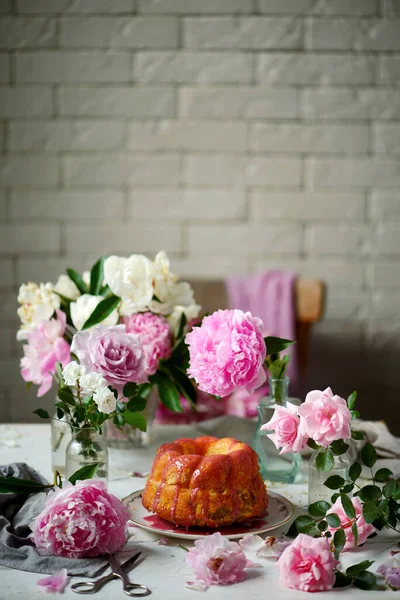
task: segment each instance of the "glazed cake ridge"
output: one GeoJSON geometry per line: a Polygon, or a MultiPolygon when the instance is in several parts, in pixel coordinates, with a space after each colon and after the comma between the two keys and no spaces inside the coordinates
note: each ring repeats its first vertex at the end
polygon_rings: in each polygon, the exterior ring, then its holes
{"type": "Polygon", "coordinates": [[[218,438],[210,436],[201,436],[195,439],[181,438],[171,443],[163,444],[158,450],[141,500],[145,508],[162,518],[179,526],[190,527],[196,526],[213,528],[230,525],[235,522],[242,522],[262,515],[268,506],[268,495],[259,470],[257,455],[251,447],[233,438],[218,438]]]}

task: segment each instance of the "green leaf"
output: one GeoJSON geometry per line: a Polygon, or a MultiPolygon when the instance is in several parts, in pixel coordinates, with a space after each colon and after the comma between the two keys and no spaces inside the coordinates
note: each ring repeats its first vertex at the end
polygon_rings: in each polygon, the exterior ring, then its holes
{"type": "Polygon", "coordinates": [[[318,528],[320,532],[326,531],[327,527],[328,529],[328,525],[327,521],[323,520],[321,520],[318,524],[318,528]]]}
{"type": "Polygon", "coordinates": [[[182,338],[187,324],[187,318],[185,313],[183,312],[182,311],[181,317],[179,323],[178,331],[176,337],[178,339],[182,338]]]}
{"type": "Polygon", "coordinates": [[[346,443],[342,440],[336,440],[330,444],[330,447],[334,455],[339,456],[343,454],[348,450],[349,446],[350,445],[346,443]]]}
{"type": "Polygon", "coordinates": [[[137,428],[144,432],[145,432],[147,428],[147,424],[146,417],[142,413],[138,412],[132,412],[127,409],[124,413],[124,418],[125,422],[132,426],[137,428]]]}
{"type": "Polygon", "coordinates": [[[28,480],[20,479],[13,477],[4,477],[0,476],[0,493],[29,494],[42,491],[49,488],[54,487],[49,484],[42,484],[39,482],[32,480],[28,480]]]}
{"type": "Polygon", "coordinates": [[[307,442],[307,445],[311,448],[315,450],[317,450],[321,447],[311,438],[309,438],[307,442]]]}
{"type": "Polygon", "coordinates": [[[70,268],[67,268],[66,271],[69,277],[75,284],[81,294],[87,294],[88,292],[88,288],[84,281],[83,280],[80,274],[74,270],[70,268]]]}
{"type": "Polygon", "coordinates": [[[354,487],[354,484],[352,483],[348,483],[350,484],[347,484],[341,488],[341,492],[345,494],[348,494],[353,491],[354,487]]]}
{"type": "Polygon", "coordinates": [[[143,398],[139,396],[135,396],[129,400],[127,404],[127,408],[128,410],[133,412],[142,411],[146,408],[147,403],[147,399],[143,398]]]}
{"type": "Polygon", "coordinates": [[[341,527],[341,522],[337,514],[335,513],[330,513],[326,515],[326,519],[330,527],[334,528],[338,528],[341,527]]]}
{"type": "Polygon", "coordinates": [[[360,413],[358,411],[352,410],[350,412],[352,419],[358,419],[360,417],[360,413]]]}
{"type": "Polygon", "coordinates": [[[346,514],[349,519],[355,519],[356,517],[356,512],[352,502],[349,497],[345,494],[341,494],[340,496],[343,508],[346,514]]]}
{"type": "Polygon", "coordinates": [[[90,278],[90,293],[93,295],[99,295],[102,287],[104,275],[104,261],[106,260],[102,256],[95,264],[91,269],[90,278]]]}
{"type": "Polygon", "coordinates": [[[392,479],[388,481],[388,482],[383,488],[383,493],[386,498],[390,498],[396,490],[396,481],[393,479],[392,479]]]}
{"type": "Polygon", "coordinates": [[[57,408],[56,413],[59,420],[63,419],[64,415],[64,410],[58,407],[57,408]]]}
{"type": "Polygon", "coordinates": [[[351,437],[356,440],[362,440],[364,439],[364,435],[361,431],[357,431],[353,430],[351,432],[351,437]]]}
{"type": "Polygon", "coordinates": [[[124,385],[123,390],[123,396],[126,398],[131,398],[135,396],[138,392],[138,385],[134,382],[128,382],[124,385]]]}
{"type": "Polygon", "coordinates": [[[151,383],[143,383],[145,384],[140,384],[138,388],[138,393],[141,398],[148,399],[153,387],[151,383]]]}
{"type": "Polygon", "coordinates": [[[378,516],[379,510],[375,503],[372,501],[366,501],[363,505],[363,515],[366,522],[370,524],[374,522],[377,516],[378,516]]]}
{"type": "Polygon", "coordinates": [[[357,547],[358,545],[358,530],[357,521],[355,520],[352,524],[351,530],[354,538],[354,546],[357,547]]]}
{"type": "Polygon", "coordinates": [[[355,404],[357,396],[357,392],[355,391],[353,391],[349,396],[347,400],[347,405],[350,410],[354,409],[355,404]]]}
{"type": "Polygon", "coordinates": [[[349,577],[343,573],[336,570],[335,575],[335,582],[333,587],[336,588],[341,588],[346,587],[350,585],[352,581],[351,577],[349,577]]]}
{"type": "Polygon", "coordinates": [[[25,388],[27,390],[28,390],[32,387],[33,383],[32,381],[28,381],[27,383],[26,381],[25,388]]]}
{"type": "Polygon", "coordinates": [[[365,571],[375,562],[373,561],[365,560],[361,562],[351,566],[346,570],[346,574],[352,577],[358,576],[361,572],[365,571]]]}
{"type": "Polygon", "coordinates": [[[387,481],[393,474],[391,470],[386,468],[382,468],[378,470],[377,470],[374,477],[375,481],[378,482],[382,483],[387,481]]]}
{"type": "Polygon", "coordinates": [[[177,368],[175,366],[171,365],[169,369],[173,379],[176,385],[183,396],[190,402],[195,404],[197,399],[196,391],[193,385],[189,378],[177,368]]]}
{"type": "Polygon", "coordinates": [[[82,330],[88,329],[89,328],[100,323],[110,315],[113,311],[119,304],[121,300],[117,296],[113,295],[101,301],[94,310],[90,316],[83,325],[82,330]]]}
{"type": "Polygon", "coordinates": [[[43,419],[47,419],[51,417],[50,416],[49,414],[46,410],[39,408],[35,410],[34,409],[33,414],[35,414],[41,418],[43,419]]]}
{"type": "Polygon", "coordinates": [[[362,501],[365,502],[369,500],[377,503],[380,500],[382,493],[379,487],[377,486],[372,485],[368,485],[366,486],[365,486],[359,490],[358,494],[362,501]]]}
{"type": "Polygon", "coordinates": [[[349,470],[349,474],[350,478],[352,481],[356,481],[359,477],[361,473],[362,469],[361,464],[358,462],[356,462],[352,464],[349,470]]]}
{"type": "Polygon", "coordinates": [[[340,496],[340,493],[336,493],[331,496],[331,501],[333,505],[340,496]]]}
{"type": "Polygon", "coordinates": [[[73,395],[69,388],[60,388],[58,392],[58,397],[64,402],[70,405],[74,405],[76,403],[73,395]]]}
{"type": "Polygon", "coordinates": [[[315,525],[315,522],[313,518],[307,515],[300,515],[300,516],[296,518],[293,524],[295,527],[295,531],[297,531],[297,533],[308,533],[309,529],[315,525]]]}
{"type": "Polygon", "coordinates": [[[338,475],[333,475],[329,477],[328,477],[324,483],[325,486],[332,490],[341,488],[345,483],[345,482],[344,478],[338,475]]]}
{"type": "Polygon", "coordinates": [[[362,448],[361,453],[361,458],[363,463],[368,467],[373,467],[376,462],[377,458],[377,456],[375,448],[369,443],[368,443],[362,448]]]}
{"type": "Polygon", "coordinates": [[[156,378],[158,390],[161,401],[168,409],[174,412],[182,412],[182,408],[179,397],[178,391],[175,385],[168,376],[162,373],[158,373],[156,378]]]}
{"type": "Polygon", "coordinates": [[[316,466],[319,471],[325,472],[329,472],[333,468],[334,464],[334,458],[332,452],[328,449],[321,451],[316,455],[316,466]]]}
{"type": "Polygon", "coordinates": [[[374,574],[368,571],[363,571],[354,579],[353,584],[356,587],[363,590],[369,590],[377,588],[376,577],[374,574]]]}
{"type": "Polygon", "coordinates": [[[95,474],[98,467],[101,463],[97,462],[98,463],[93,463],[86,465],[72,474],[68,480],[73,486],[78,481],[84,481],[82,480],[92,479],[95,474]]]}
{"type": "Polygon", "coordinates": [[[345,545],[346,539],[345,533],[343,529],[337,529],[334,534],[333,540],[335,549],[335,556],[338,556],[341,551],[345,545]]]}
{"type": "Polygon", "coordinates": [[[308,511],[312,516],[317,517],[324,517],[329,509],[331,508],[331,505],[327,502],[323,500],[320,500],[309,505],[308,507],[308,511]]]}
{"type": "Polygon", "coordinates": [[[266,336],[264,340],[267,350],[267,355],[278,354],[282,351],[286,349],[296,342],[294,341],[285,339],[272,336],[266,336]]]}

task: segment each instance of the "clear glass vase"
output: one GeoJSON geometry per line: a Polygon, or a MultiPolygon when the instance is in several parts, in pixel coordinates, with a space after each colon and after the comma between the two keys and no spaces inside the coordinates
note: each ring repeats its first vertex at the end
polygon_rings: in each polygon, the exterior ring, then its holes
{"type": "Polygon", "coordinates": [[[331,501],[331,497],[335,492],[324,485],[324,483],[331,475],[338,475],[342,477],[346,480],[349,480],[349,468],[356,458],[356,453],[350,440],[345,440],[349,445],[349,449],[343,454],[339,456],[334,456],[334,467],[328,472],[322,472],[317,469],[316,464],[316,457],[319,450],[315,450],[311,456],[309,461],[308,474],[308,500],[309,504],[313,503],[319,500],[331,501]]]}
{"type": "Polygon", "coordinates": [[[51,433],[52,471],[58,471],[61,475],[65,475],[65,465],[66,449],[71,439],[71,429],[67,417],[65,416],[60,420],[55,413],[50,422],[51,428],[51,433]]]}
{"type": "Polygon", "coordinates": [[[299,453],[289,453],[281,455],[278,450],[268,436],[273,431],[261,431],[261,427],[272,418],[274,411],[277,406],[286,406],[287,402],[298,405],[300,404],[300,400],[296,398],[288,398],[289,378],[288,376],[278,379],[269,378],[269,396],[262,399],[258,406],[258,420],[257,429],[253,443],[253,447],[258,454],[261,473],[263,478],[273,482],[292,483],[294,482],[301,469],[301,457],[299,453]]]}
{"type": "Polygon", "coordinates": [[[100,463],[95,474],[96,479],[101,479],[107,483],[108,477],[108,451],[107,446],[101,434],[95,428],[85,427],[80,428],[72,428],[72,437],[66,449],[66,471],[65,475],[66,479],[81,468],[93,463],[100,463]]]}
{"type": "Polygon", "coordinates": [[[143,412],[147,421],[147,428],[145,433],[139,429],[126,424],[119,430],[110,420],[106,421],[103,426],[104,438],[108,447],[113,448],[123,449],[147,447],[153,439],[153,424],[158,402],[158,395],[155,389],[150,394],[145,408],[143,412]]]}

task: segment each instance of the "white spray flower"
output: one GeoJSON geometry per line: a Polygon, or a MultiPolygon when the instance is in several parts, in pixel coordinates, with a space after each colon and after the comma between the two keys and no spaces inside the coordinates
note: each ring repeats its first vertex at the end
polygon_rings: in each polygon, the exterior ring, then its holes
{"type": "Polygon", "coordinates": [[[66,365],[62,371],[62,375],[65,383],[70,386],[75,386],[77,382],[80,377],[85,375],[86,370],[84,366],[75,361],[72,361],[66,365]]]}
{"type": "Polygon", "coordinates": [[[116,407],[116,400],[114,394],[107,388],[102,388],[100,391],[94,394],[93,398],[97,405],[100,412],[107,414],[114,412],[116,407]]]}
{"type": "Polygon", "coordinates": [[[107,388],[107,383],[104,377],[100,373],[92,372],[82,375],[80,379],[80,385],[84,394],[92,394],[100,392],[102,389],[107,388]]]}
{"type": "Polygon", "coordinates": [[[55,310],[60,307],[60,299],[58,295],[54,293],[54,286],[50,283],[41,283],[40,285],[31,282],[20,286],[18,297],[18,302],[22,305],[18,308],[17,313],[21,321],[21,327],[17,334],[17,340],[26,340],[28,331],[36,327],[39,322],[45,320],[49,320],[53,315],[55,310]]]}
{"type": "Polygon", "coordinates": [[[56,284],[54,288],[54,291],[71,300],[76,300],[80,295],[79,289],[77,288],[76,284],[72,281],[68,275],[64,274],[60,275],[56,284]]]}

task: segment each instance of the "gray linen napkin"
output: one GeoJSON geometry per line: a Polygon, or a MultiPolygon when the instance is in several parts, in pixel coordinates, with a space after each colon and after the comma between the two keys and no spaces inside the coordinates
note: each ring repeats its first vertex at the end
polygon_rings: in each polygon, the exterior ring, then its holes
{"type": "MultiPolygon", "coordinates": [[[[41,512],[44,507],[46,492],[39,492],[28,496],[23,494],[0,494],[0,565],[21,570],[39,573],[52,574],[66,567],[69,576],[83,576],[94,577],[100,574],[108,565],[108,561],[104,558],[91,558],[75,559],[60,557],[40,555],[33,543],[28,537],[31,532],[29,525],[34,518],[41,512]]],[[[25,463],[15,463],[7,465],[0,466],[0,476],[12,476],[22,479],[31,479],[44,484],[48,483],[43,477],[25,463]]]]}

